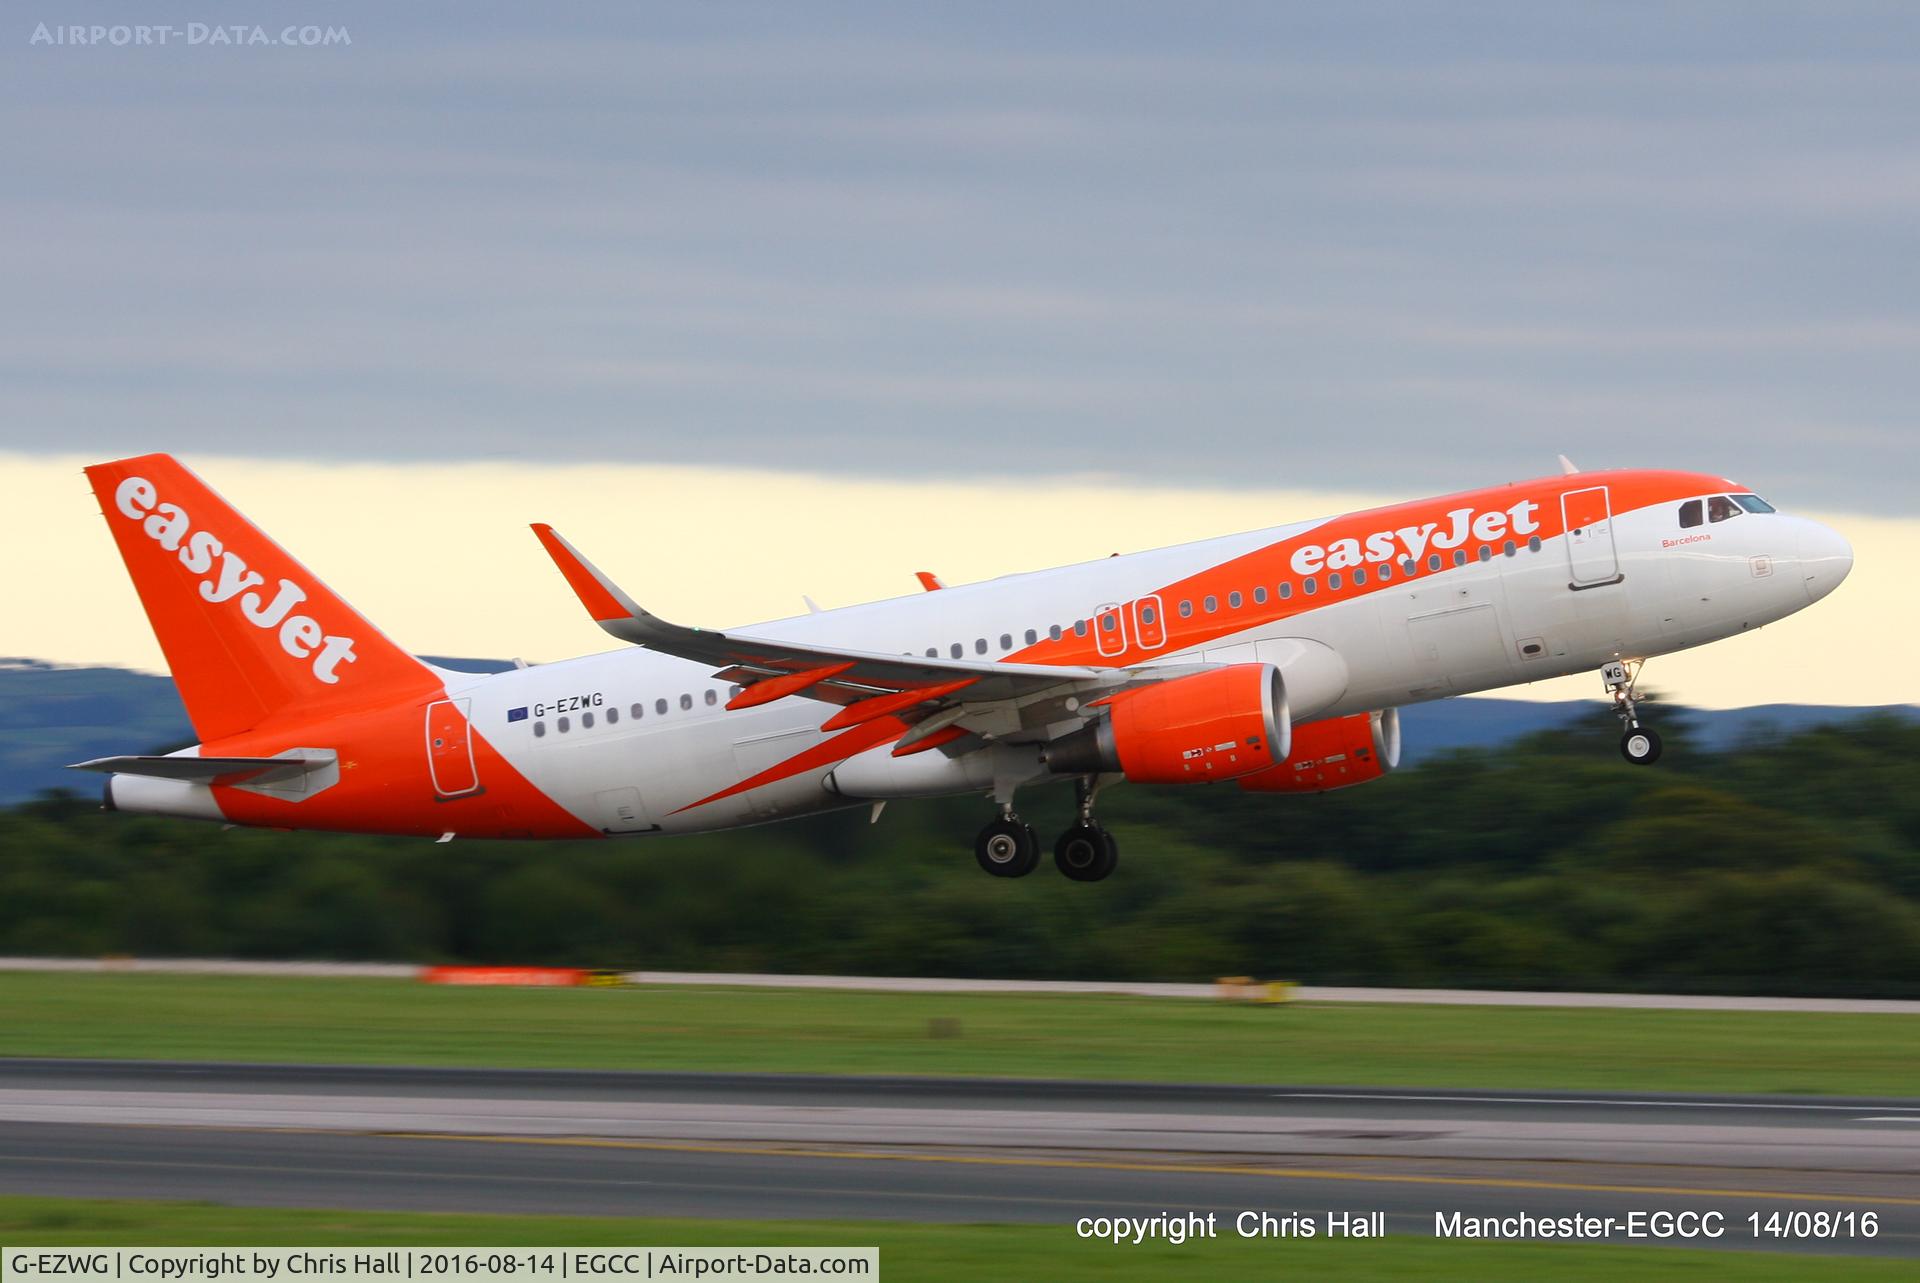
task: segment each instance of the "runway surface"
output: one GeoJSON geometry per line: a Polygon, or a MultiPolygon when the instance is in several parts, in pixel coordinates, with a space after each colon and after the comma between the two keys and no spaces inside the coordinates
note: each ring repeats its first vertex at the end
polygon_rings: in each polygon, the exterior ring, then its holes
{"type": "Polygon", "coordinates": [[[1920,1255],[1920,1100],[1375,1090],[990,1080],[0,1060],[0,1192],[191,1199],[240,1204],[543,1213],[1055,1223],[1069,1234],[1077,1217],[1214,1211],[1228,1236],[1239,1213],[1385,1212],[1388,1232],[1433,1234],[1436,1214],[1617,1217],[1611,1240],[1633,1240],[1628,1213],[1720,1212],[1726,1236],[1697,1245],[1920,1255]],[[1826,1236],[1753,1237],[1747,1216],[1835,1213],[1854,1229],[1826,1236]],[[1879,1232],[1859,1230],[1871,1212],[1879,1232]]]}

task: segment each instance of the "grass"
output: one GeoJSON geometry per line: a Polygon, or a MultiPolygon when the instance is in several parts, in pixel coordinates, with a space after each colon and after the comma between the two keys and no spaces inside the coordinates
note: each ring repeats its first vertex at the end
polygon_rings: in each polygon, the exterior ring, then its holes
{"type": "Polygon", "coordinates": [[[1129,997],[941,995],[663,987],[565,990],[451,988],[396,981],[147,975],[0,973],[0,1055],[395,1064],[1021,1076],[1303,1084],[1819,1094],[1913,1094],[1920,1055],[1920,1019],[1897,1015],[1316,1004],[1264,1007],[1129,997]],[[958,1021],[958,1037],[929,1037],[935,1018],[958,1021]]]}
{"type": "Polygon", "coordinates": [[[1033,1279],[1111,1283],[1154,1279],[1267,1280],[1288,1272],[1347,1280],[1467,1279],[1646,1280],[1707,1277],[1746,1280],[1800,1280],[1816,1269],[1824,1280],[1912,1278],[1912,1261],[1797,1256],[1626,1245],[1443,1242],[1395,1235],[1381,1240],[1241,1240],[1236,1237],[1120,1248],[1078,1239],[1069,1226],[929,1225],[871,1222],[776,1222],[465,1215],[239,1208],[199,1204],[0,1197],[0,1240],[10,1249],[43,1245],[128,1246],[879,1246],[882,1280],[1033,1279]]]}

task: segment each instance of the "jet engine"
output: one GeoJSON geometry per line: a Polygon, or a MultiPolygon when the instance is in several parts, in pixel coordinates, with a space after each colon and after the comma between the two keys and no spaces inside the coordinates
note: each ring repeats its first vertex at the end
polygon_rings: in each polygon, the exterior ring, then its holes
{"type": "Polygon", "coordinates": [[[1054,772],[1080,774],[1118,771],[1131,781],[1147,783],[1196,783],[1235,779],[1277,766],[1288,755],[1290,724],[1284,680],[1278,667],[1261,662],[1230,665],[1121,692],[1104,701],[1108,715],[1047,747],[1045,762],[1054,772]]]}
{"type": "Polygon", "coordinates": [[[1400,729],[1397,709],[1390,708],[1295,726],[1292,731],[1290,755],[1276,766],[1238,778],[1241,789],[1256,792],[1317,793],[1352,786],[1376,779],[1396,767],[1400,756],[1400,729]]]}

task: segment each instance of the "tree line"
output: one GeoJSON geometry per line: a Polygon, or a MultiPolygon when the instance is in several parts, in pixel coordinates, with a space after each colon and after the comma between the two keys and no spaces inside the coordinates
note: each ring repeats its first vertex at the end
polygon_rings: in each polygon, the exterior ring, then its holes
{"type": "MultiPolygon", "coordinates": [[[[244,830],[99,812],[91,799],[53,795],[0,814],[0,953],[556,963],[623,968],[1188,981],[1232,974],[1345,984],[1920,996],[1920,743],[1920,725],[1890,716],[1752,741],[1722,754],[1692,749],[1679,710],[1663,712],[1668,753],[1653,769],[1620,762],[1607,714],[1492,751],[1458,751],[1364,787],[1311,798],[1246,796],[1230,786],[1109,789],[1100,812],[1122,841],[1120,870],[1104,884],[1071,884],[1046,865],[1025,880],[988,879],[975,867],[969,842],[989,810],[979,798],[892,804],[876,826],[860,808],[784,825],[693,837],[598,843],[454,843],[244,830]]],[[[1048,838],[1070,818],[1066,788],[1023,795],[1022,811],[1048,838]]]]}

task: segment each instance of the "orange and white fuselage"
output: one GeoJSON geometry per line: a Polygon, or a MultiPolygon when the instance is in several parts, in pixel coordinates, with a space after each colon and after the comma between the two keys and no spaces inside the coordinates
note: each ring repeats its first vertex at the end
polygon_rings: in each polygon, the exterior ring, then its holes
{"type": "Polygon", "coordinates": [[[1703,474],[1632,470],[1559,475],[814,613],[721,633],[678,628],[643,612],[550,530],[540,534],[597,622],[632,644],[616,651],[481,676],[441,670],[404,653],[172,458],[152,455],[87,470],[203,741],[180,755],[103,760],[113,807],[254,825],[456,837],[585,837],[720,830],[875,800],[976,791],[1010,802],[1014,790],[1051,779],[1114,776],[1304,792],[1373,777],[1393,763],[1397,706],[1553,677],[1698,646],[1781,619],[1832,592],[1852,565],[1846,541],[1819,523],[1773,511],[1733,481],[1703,474]]]}

